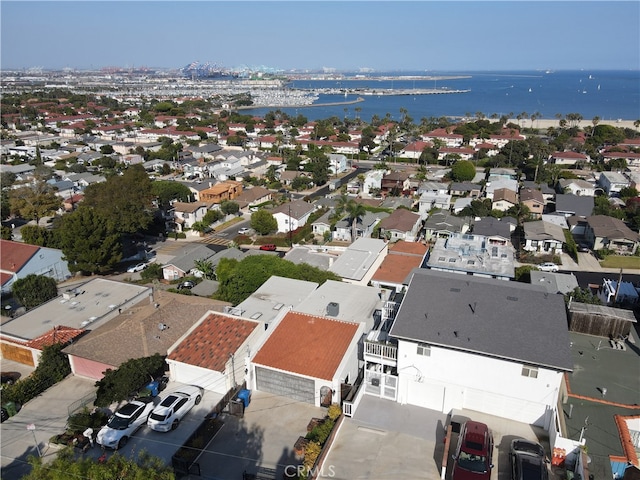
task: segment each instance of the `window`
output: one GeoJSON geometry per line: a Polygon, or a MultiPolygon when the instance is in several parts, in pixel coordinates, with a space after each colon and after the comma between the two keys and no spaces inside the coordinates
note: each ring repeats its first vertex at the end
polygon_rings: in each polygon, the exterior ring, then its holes
{"type": "Polygon", "coordinates": [[[522,376],[523,376],[531,378],[537,378],[538,376],[538,368],[536,367],[524,365],[522,369],[522,376]]]}
{"type": "Polygon", "coordinates": [[[422,344],[418,344],[417,349],[417,354],[423,356],[430,356],[431,352],[430,347],[430,345],[422,344]]]}

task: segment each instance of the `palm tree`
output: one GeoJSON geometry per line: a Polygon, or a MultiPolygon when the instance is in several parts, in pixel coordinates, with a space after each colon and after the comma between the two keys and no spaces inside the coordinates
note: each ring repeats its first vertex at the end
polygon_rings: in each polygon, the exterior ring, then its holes
{"type": "Polygon", "coordinates": [[[352,198],[351,198],[346,195],[342,195],[338,199],[334,208],[334,217],[338,218],[342,216],[343,212],[347,214],[351,223],[351,236],[353,242],[355,240],[356,234],[357,222],[366,214],[366,210],[363,204],[357,202],[352,198]]]}

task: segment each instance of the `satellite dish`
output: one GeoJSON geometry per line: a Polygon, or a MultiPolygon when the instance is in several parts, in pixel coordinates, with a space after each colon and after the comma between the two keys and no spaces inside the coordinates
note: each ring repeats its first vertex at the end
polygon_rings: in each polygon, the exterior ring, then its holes
{"type": "Polygon", "coordinates": [[[165,331],[163,330],[167,329],[167,325],[163,323],[159,323],[158,325],[158,329],[161,331],[165,331]]]}

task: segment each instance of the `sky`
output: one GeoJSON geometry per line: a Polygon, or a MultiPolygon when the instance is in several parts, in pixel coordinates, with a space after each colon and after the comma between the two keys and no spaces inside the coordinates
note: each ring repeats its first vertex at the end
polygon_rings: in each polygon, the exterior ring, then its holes
{"type": "Polygon", "coordinates": [[[59,1],[1,0],[0,5],[0,67],[3,71],[29,68],[60,69],[94,69],[111,66],[123,67],[180,68],[195,61],[212,63],[228,68],[264,66],[280,70],[318,70],[325,67],[343,71],[356,71],[363,68],[379,71],[461,71],[613,69],[640,69],[640,1],[620,1],[431,1],[248,1],[59,1]]]}

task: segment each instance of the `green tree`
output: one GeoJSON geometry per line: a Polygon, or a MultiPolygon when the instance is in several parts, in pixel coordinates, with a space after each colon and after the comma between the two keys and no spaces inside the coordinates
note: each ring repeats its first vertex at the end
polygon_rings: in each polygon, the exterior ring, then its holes
{"type": "Polygon", "coordinates": [[[207,259],[196,259],[194,262],[194,267],[202,273],[204,278],[210,280],[215,279],[215,269],[212,262],[207,259]]]}
{"type": "Polygon", "coordinates": [[[266,235],[277,230],[278,225],[276,220],[271,213],[264,209],[260,209],[252,214],[250,222],[251,226],[257,233],[262,235],[266,235]]]}
{"type": "Polygon", "coordinates": [[[145,386],[153,378],[157,377],[162,373],[165,362],[164,357],[159,354],[155,354],[149,357],[135,358],[122,363],[116,370],[110,369],[106,370],[102,379],[96,382],[97,391],[96,396],[95,405],[102,407],[125,400],[145,386]]]}
{"type": "Polygon", "coordinates": [[[191,229],[197,232],[202,236],[202,234],[206,232],[209,227],[209,225],[203,221],[197,221],[192,224],[191,229]]]}
{"type": "Polygon", "coordinates": [[[0,228],[0,237],[4,240],[12,240],[13,238],[13,230],[8,226],[2,225],[0,228]]]}
{"type": "Polygon", "coordinates": [[[340,281],[339,277],[332,273],[304,264],[297,265],[292,262],[283,259],[277,256],[267,255],[254,255],[245,258],[239,262],[234,259],[221,259],[216,270],[216,276],[220,286],[215,296],[218,299],[230,302],[235,305],[243,301],[253,293],[269,278],[273,275],[316,282],[321,284],[329,279],[340,281]]]}
{"type": "Polygon", "coordinates": [[[175,480],[175,475],[171,467],[166,465],[162,459],[150,455],[145,451],[140,451],[136,458],[128,458],[117,453],[112,454],[105,462],[101,463],[90,457],[76,458],[73,447],[68,447],[58,453],[53,461],[44,463],[41,458],[31,455],[28,460],[32,468],[30,473],[21,479],[26,480],[67,480],[71,478],[114,480],[118,479],[143,480],[151,479],[156,480],[175,480]]]}
{"type": "Polygon", "coordinates": [[[26,186],[11,190],[9,194],[10,208],[12,213],[27,219],[33,219],[38,224],[42,217],[55,213],[62,206],[62,199],[55,194],[51,186],[45,182],[41,181],[33,185],[26,186]]]}
{"type": "Polygon", "coordinates": [[[476,173],[474,164],[472,162],[464,160],[459,160],[452,166],[451,171],[451,176],[452,180],[459,182],[463,182],[470,181],[474,178],[476,173]]]}
{"type": "Polygon", "coordinates": [[[83,204],[94,209],[111,222],[115,229],[121,233],[134,233],[145,230],[152,222],[152,202],[154,198],[152,191],[152,182],[141,165],[133,165],[123,172],[122,176],[118,175],[112,176],[105,182],[90,185],[85,191],[85,197],[83,204]]]}
{"type": "Polygon", "coordinates": [[[352,198],[351,198],[346,195],[343,195],[337,199],[335,210],[335,216],[339,218],[343,213],[347,213],[351,227],[351,236],[352,242],[356,239],[357,233],[357,222],[363,218],[366,213],[366,209],[363,204],[357,202],[352,198]]]}
{"type": "Polygon", "coordinates": [[[223,201],[220,205],[220,209],[225,215],[236,214],[239,212],[239,204],[236,202],[225,200],[227,201],[223,201]]]}
{"type": "Polygon", "coordinates": [[[141,279],[148,281],[152,280],[161,279],[163,275],[162,265],[154,262],[149,264],[145,269],[140,272],[141,279]]]}
{"type": "Polygon", "coordinates": [[[57,285],[55,279],[42,275],[30,274],[25,277],[17,280],[13,283],[12,288],[13,294],[20,304],[29,309],[34,308],[57,296],[57,285]]]}
{"type": "Polygon", "coordinates": [[[158,199],[159,206],[167,208],[172,200],[176,200],[182,202],[189,202],[192,198],[192,193],[187,186],[181,183],[174,181],[157,180],[151,183],[151,189],[152,195],[158,199]]]}
{"type": "Polygon", "coordinates": [[[574,290],[564,295],[566,304],[570,301],[582,303],[591,304],[601,305],[602,301],[588,289],[583,289],[577,286],[574,290]]]}
{"type": "Polygon", "coordinates": [[[32,245],[53,248],[58,248],[57,237],[56,231],[47,228],[29,224],[22,227],[20,231],[23,242],[32,245]]]}
{"type": "Polygon", "coordinates": [[[64,254],[71,272],[103,273],[111,270],[122,259],[122,249],[121,236],[114,226],[113,218],[108,218],[103,214],[85,205],[81,205],[76,211],[63,217],[58,232],[60,247],[64,254]]]}

